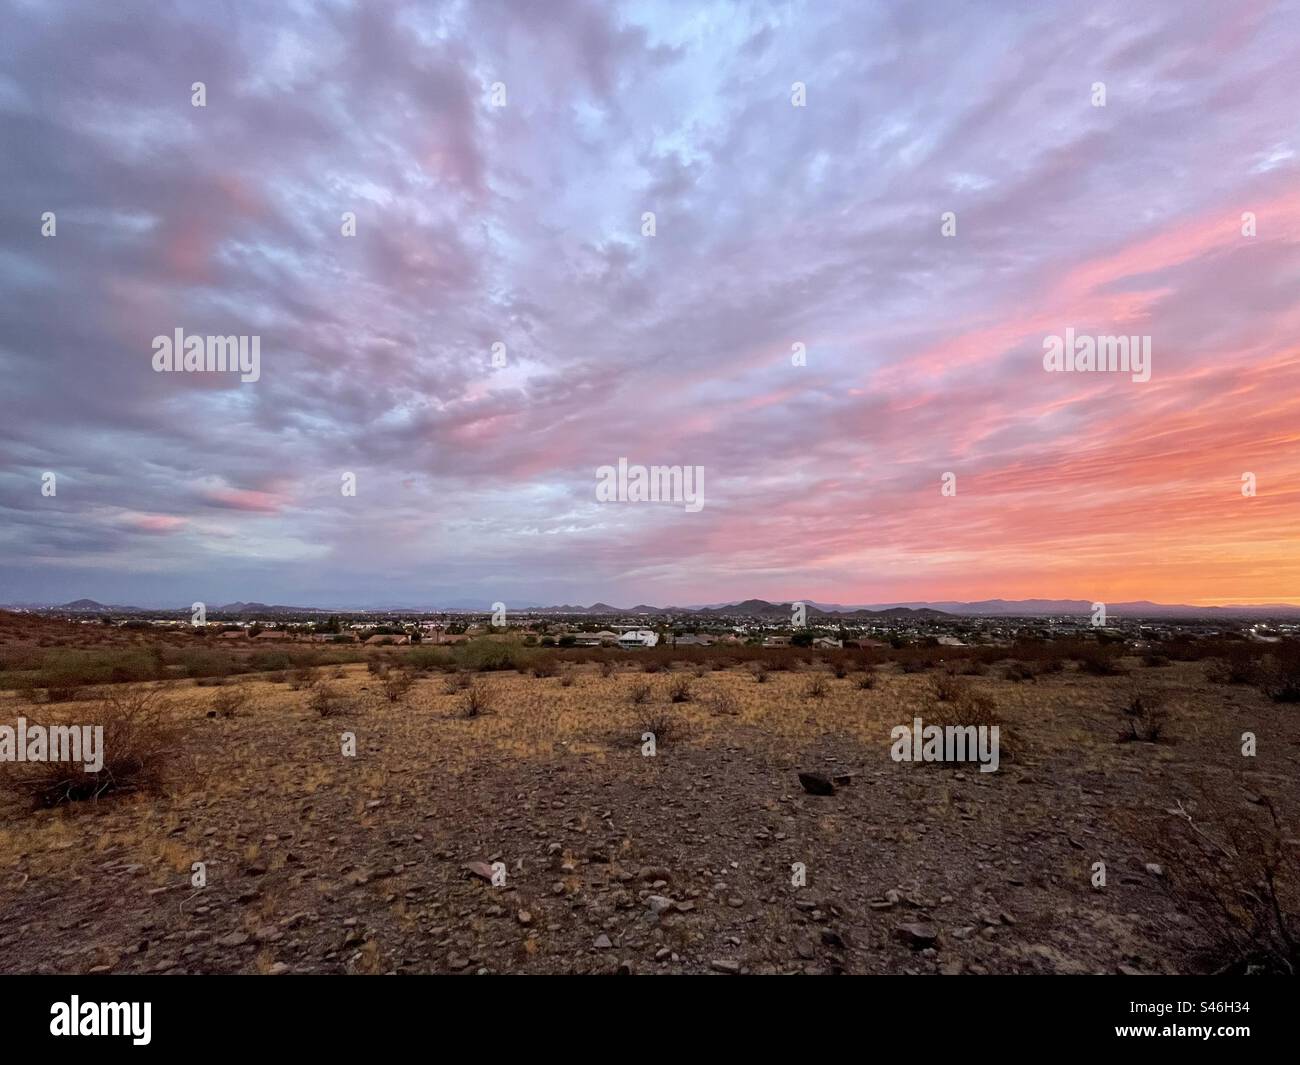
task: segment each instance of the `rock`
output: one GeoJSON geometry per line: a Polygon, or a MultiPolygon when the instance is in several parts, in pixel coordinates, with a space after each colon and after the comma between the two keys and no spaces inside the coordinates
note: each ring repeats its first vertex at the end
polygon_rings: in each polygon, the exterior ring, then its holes
{"type": "Polygon", "coordinates": [[[601,950],[612,948],[612,943],[608,935],[602,933],[596,937],[593,943],[593,948],[601,950]]]}
{"type": "Polygon", "coordinates": [[[830,796],[835,794],[835,786],[830,779],[823,775],[815,773],[799,772],[798,777],[803,789],[809,794],[821,796],[830,796]]]}
{"type": "Polygon", "coordinates": [[[920,922],[913,922],[900,925],[896,928],[896,935],[913,949],[918,950],[933,946],[938,937],[938,930],[932,925],[920,922]]]}
{"type": "Polygon", "coordinates": [[[493,874],[492,867],[485,862],[479,861],[472,861],[464,864],[463,868],[474,876],[478,877],[491,884],[493,874]]]}
{"type": "Polygon", "coordinates": [[[854,777],[853,773],[839,773],[831,777],[832,784],[838,787],[848,786],[852,784],[854,777]]]}
{"type": "Polygon", "coordinates": [[[526,910],[520,910],[517,914],[517,919],[520,925],[525,926],[530,926],[533,922],[533,918],[530,912],[526,910]]]}
{"type": "Polygon", "coordinates": [[[237,947],[246,944],[249,940],[249,936],[245,933],[241,931],[237,931],[231,933],[216,940],[216,945],[224,947],[237,947]]]}
{"type": "Polygon", "coordinates": [[[952,976],[959,975],[963,972],[964,964],[960,959],[953,959],[943,962],[939,967],[939,973],[942,975],[952,976]]]}
{"type": "Polygon", "coordinates": [[[1163,866],[1158,863],[1146,863],[1144,867],[1147,873],[1157,878],[1165,876],[1163,866]]]}
{"type": "Polygon", "coordinates": [[[269,968],[268,973],[270,975],[283,975],[289,972],[290,968],[285,962],[276,962],[269,968]]]}
{"type": "Polygon", "coordinates": [[[741,965],[734,960],[724,959],[710,961],[710,968],[715,971],[724,974],[735,975],[740,973],[741,965]]]}
{"type": "Polygon", "coordinates": [[[649,895],[645,901],[650,911],[656,915],[660,915],[671,910],[674,905],[674,900],[665,896],[659,895],[649,895]]]}

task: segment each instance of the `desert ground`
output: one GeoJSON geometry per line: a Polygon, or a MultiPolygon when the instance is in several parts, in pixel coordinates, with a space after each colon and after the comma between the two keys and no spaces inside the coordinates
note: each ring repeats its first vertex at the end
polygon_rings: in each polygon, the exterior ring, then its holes
{"type": "MultiPolygon", "coordinates": [[[[161,785],[43,807],[14,787],[0,795],[0,971],[46,973],[1192,973],[1224,966],[1223,931],[1189,892],[1207,846],[1254,863],[1257,839],[1233,836],[1224,808],[1256,810],[1263,793],[1281,816],[1283,865],[1294,858],[1300,811],[1300,708],[1271,700],[1254,687],[1211,682],[1205,662],[1120,660],[1120,675],[1095,676],[1074,663],[1018,681],[999,665],[953,679],[942,666],[911,672],[884,661],[869,679],[811,660],[757,677],[753,665],[723,659],[646,673],[626,651],[607,664],[575,663],[548,677],[506,669],[474,675],[427,668],[385,692],[385,666],[356,662],[203,683],[188,678],[111,686],[116,697],[144,698],[172,728],[161,785]],[[1000,769],[892,761],[890,729],[942,713],[943,705],[977,705],[1002,728],[1000,769]],[[1133,693],[1162,707],[1155,736],[1132,737],[1133,693]],[[851,778],[828,796],[807,793],[799,771],[851,778]],[[1244,732],[1256,736],[1257,753],[1242,755],[1244,732]],[[642,749],[646,729],[657,732],[653,757],[642,749]],[[794,863],[803,863],[807,884],[795,886],[794,863]]],[[[0,693],[0,720],[96,721],[96,692],[52,703],[30,691],[0,693]]]]}

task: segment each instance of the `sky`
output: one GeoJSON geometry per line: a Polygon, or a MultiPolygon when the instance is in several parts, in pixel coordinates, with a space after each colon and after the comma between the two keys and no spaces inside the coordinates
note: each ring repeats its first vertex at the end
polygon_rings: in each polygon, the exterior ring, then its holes
{"type": "Polygon", "coordinates": [[[755,597],[849,603],[1039,597],[1215,604],[1300,601],[1300,9],[1297,2],[929,3],[524,2],[0,3],[0,602],[223,603],[238,600],[335,606],[527,603],[699,604],[755,597]],[[154,337],[258,336],[260,375],[156,371],[154,337]],[[1151,374],[1047,370],[1046,337],[1074,335],[1148,337],[1151,374]],[[598,497],[599,467],[698,467],[703,505],[598,497]]]}

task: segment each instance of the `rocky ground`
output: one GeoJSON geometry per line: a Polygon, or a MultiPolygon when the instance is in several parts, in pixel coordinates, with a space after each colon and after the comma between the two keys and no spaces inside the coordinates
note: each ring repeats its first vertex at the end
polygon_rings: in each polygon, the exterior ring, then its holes
{"type": "MultiPolygon", "coordinates": [[[[831,973],[1192,972],[1206,967],[1207,931],[1170,894],[1170,860],[1157,849],[1164,812],[1208,789],[1230,789],[1243,769],[1299,823],[1300,713],[1247,688],[1210,685],[1197,662],[1145,669],[1132,662],[1130,676],[1092,677],[1073,669],[1017,684],[994,672],[967,682],[994,701],[1006,729],[999,772],[892,762],[888,730],[930,709],[932,677],[885,668],[872,691],[828,675],[825,697],[808,695],[808,672],[775,673],[762,685],[746,670],[646,675],[625,667],[610,677],[584,666],[568,680],[500,673],[481,676],[492,708],[471,719],[441,673],[423,674],[400,702],[390,703],[362,664],[329,670],[326,678],[351,704],[345,716],[322,717],[308,706],[309,692],[261,677],[245,681],[251,704],[236,717],[209,717],[220,688],[170,683],[162,693],[188,732],[168,790],[32,812],[10,795],[0,825],[0,971],[51,973],[404,973],[831,973]],[[1162,743],[1116,743],[1121,710],[1135,683],[1165,694],[1170,722],[1162,743]],[[798,771],[852,775],[828,797],[806,793],[798,771]],[[642,755],[641,732],[649,720],[672,725],[653,758],[642,755]],[[689,675],[690,701],[670,703],[669,685],[689,675]],[[1260,753],[1243,759],[1240,735],[1256,732],[1260,753]],[[205,863],[206,887],[191,886],[194,862],[205,863]],[[645,706],[629,702],[638,684],[652,687],[645,706]],[[1093,886],[1096,861],[1107,863],[1106,887],[1093,886]],[[795,862],[806,869],[806,887],[791,883],[795,862]],[[344,755],[345,732],[356,735],[356,757],[344,755]]],[[[34,707],[9,694],[0,705],[0,720],[54,716],[93,721],[92,703],[34,707]]]]}

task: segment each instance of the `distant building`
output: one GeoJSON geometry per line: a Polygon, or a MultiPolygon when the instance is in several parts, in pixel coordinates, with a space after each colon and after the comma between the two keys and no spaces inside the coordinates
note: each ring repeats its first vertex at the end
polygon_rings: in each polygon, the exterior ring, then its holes
{"type": "Polygon", "coordinates": [[[639,629],[625,632],[618,638],[618,645],[623,648],[642,647],[653,647],[657,645],[659,638],[657,633],[651,630],[639,629]]]}
{"type": "Polygon", "coordinates": [[[673,642],[675,646],[711,646],[714,642],[714,638],[708,635],[692,634],[686,634],[676,637],[673,642]]]}

